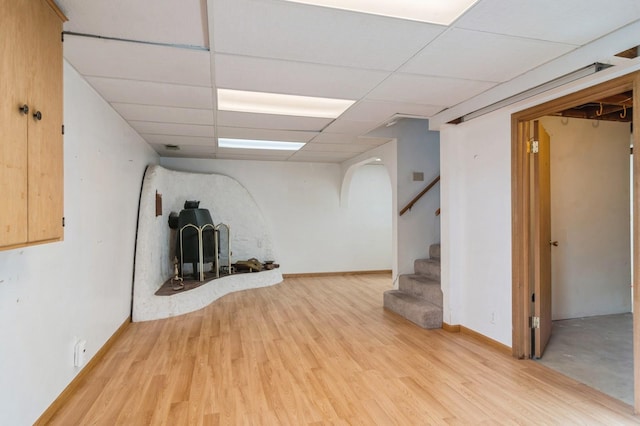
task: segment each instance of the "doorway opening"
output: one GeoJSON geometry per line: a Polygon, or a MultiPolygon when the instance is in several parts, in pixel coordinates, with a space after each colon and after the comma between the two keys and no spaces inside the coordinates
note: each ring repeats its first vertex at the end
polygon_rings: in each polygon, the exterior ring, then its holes
{"type": "MultiPolygon", "coordinates": [[[[545,116],[537,120],[542,131],[549,135],[550,179],[549,197],[550,223],[549,247],[550,251],[551,333],[546,349],[540,354],[535,346],[533,351],[540,363],[627,403],[633,405],[633,350],[632,345],[630,223],[630,170],[629,166],[631,127],[630,118],[621,112],[606,120],[568,117],[564,111],[553,116],[545,116]]],[[[632,98],[626,94],[621,102],[631,102],[632,98]]]]}
{"type": "MultiPolygon", "coordinates": [[[[583,135],[577,138],[573,147],[565,142],[545,142],[545,127],[552,128],[551,137],[561,134],[570,123],[587,131],[587,126],[617,127],[620,134],[626,132],[626,138],[617,144],[624,148],[622,160],[618,154],[618,162],[629,161],[629,122],[638,115],[638,96],[633,93],[639,77],[635,73],[512,115],[513,309],[513,355],[519,358],[540,358],[552,333],[552,321],[572,317],[586,317],[611,312],[624,312],[638,302],[638,287],[634,285],[633,300],[629,300],[630,263],[638,268],[638,236],[630,230],[629,217],[638,218],[638,205],[635,201],[629,214],[629,194],[637,201],[637,184],[631,190],[621,191],[617,183],[607,190],[606,183],[610,176],[600,174],[604,167],[595,168],[588,161],[604,162],[605,158],[588,145],[588,138],[583,135]],[[598,247],[585,243],[581,238],[595,239],[589,232],[606,236],[616,248],[617,264],[606,267],[597,264],[598,247]],[[593,197],[595,205],[585,205],[580,209],[580,203],[590,196],[591,189],[580,186],[593,184],[605,187],[596,191],[601,197],[593,197]],[[614,218],[610,210],[614,202],[606,196],[617,195],[615,206],[618,213],[623,210],[622,218],[614,218]],[[549,146],[569,149],[554,158],[548,151],[549,146]],[[629,235],[633,237],[635,248],[632,263],[629,235]],[[559,180],[550,179],[554,163],[559,180]],[[625,234],[611,239],[607,232],[625,234]],[[553,228],[554,216],[561,227],[553,228]],[[616,281],[615,289],[611,288],[610,281],[616,281]],[[557,256],[569,254],[568,260],[557,256]],[[563,189],[565,194],[553,194],[563,189]],[[603,275],[598,278],[594,270],[603,275]],[[552,205],[555,197],[556,210],[552,205]]],[[[638,373],[639,367],[635,365],[633,386],[635,391],[634,407],[639,408],[638,373]]],[[[638,351],[638,319],[635,315],[633,322],[633,347],[638,351]]],[[[617,180],[625,180],[625,173],[616,168],[617,180]]],[[[633,182],[639,182],[638,166],[633,170],[633,182]]],[[[625,187],[629,187],[629,171],[627,167],[625,187]]],[[[610,147],[599,146],[608,156],[610,147]]]]}

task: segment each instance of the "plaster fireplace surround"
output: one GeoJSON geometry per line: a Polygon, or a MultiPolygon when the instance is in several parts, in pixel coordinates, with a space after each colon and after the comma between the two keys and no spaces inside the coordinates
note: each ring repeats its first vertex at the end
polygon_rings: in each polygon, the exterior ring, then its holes
{"type": "Polygon", "coordinates": [[[132,319],[135,322],[166,318],[183,314],[203,308],[224,295],[237,291],[273,285],[282,282],[283,278],[278,269],[249,273],[234,274],[216,279],[189,291],[179,292],[170,296],[158,296],[154,294],[164,282],[173,276],[173,253],[175,234],[168,225],[169,213],[181,211],[186,200],[199,200],[201,208],[209,209],[214,224],[224,223],[230,226],[230,243],[233,262],[253,258],[278,261],[273,251],[273,243],[260,210],[250,193],[237,181],[227,176],[216,174],[204,174],[174,171],[155,165],[147,167],[143,180],[139,214],[135,264],[132,319]],[[161,198],[161,215],[156,216],[156,192],[161,198]]]}

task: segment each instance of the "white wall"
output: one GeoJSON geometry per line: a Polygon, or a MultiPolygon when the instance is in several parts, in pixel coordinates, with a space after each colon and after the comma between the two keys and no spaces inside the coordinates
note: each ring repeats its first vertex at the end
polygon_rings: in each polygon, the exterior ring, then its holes
{"type": "Polygon", "coordinates": [[[442,226],[442,285],[444,296],[444,322],[451,324],[460,324],[507,345],[511,346],[511,213],[510,114],[506,111],[498,111],[458,125],[441,126],[442,226]]]}
{"type": "Polygon", "coordinates": [[[562,119],[558,117],[545,117],[540,120],[551,138],[551,238],[559,242],[558,247],[552,247],[552,316],[553,320],[629,312],[631,308],[630,285],[631,281],[630,236],[630,176],[629,164],[630,124],[626,123],[575,119],[562,119]]]}
{"type": "Polygon", "coordinates": [[[134,241],[139,193],[145,165],[159,161],[157,155],[88,85],[66,61],[64,67],[64,98],[65,134],[64,138],[65,206],[66,228],[63,242],[0,252],[0,383],[0,425],[31,425],[60,393],[80,370],[73,367],[73,347],[77,338],[86,339],[88,361],[126,319],[130,312],[134,241]]]}
{"type": "Polygon", "coordinates": [[[162,158],[162,166],[176,170],[223,174],[238,180],[252,195],[262,212],[274,242],[274,249],[283,274],[300,273],[356,271],[391,269],[391,187],[388,175],[384,167],[372,165],[361,167],[354,176],[347,206],[340,206],[340,194],[342,175],[341,166],[336,164],[231,160],[217,160],[162,158]]]}
{"type": "MultiPolygon", "coordinates": [[[[396,126],[396,136],[398,140],[398,208],[402,209],[434,179],[440,174],[440,133],[428,130],[428,120],[401,120],[396,126]],[[413,181],[413,172],[423,172],[425,181],[413,181]]],[[[398,266],[400,274],[414,274],[414,260],[429,257],[429,245],[440,242],[440,218],[434,214],[440,206],[440,183],[436,185],[418,201],[411,209],[398,219],[398,266]]]]}
{"type": "MultiPolygon", "coordinates": [[[[380,137],[394,137],[397,142],[396,187],[397,211],[401,210],[407,204],[417,195],[436,177],[440,174],[440,132],[428,131],[428,120],[402,119],[395,125],[374,131],[370,135],[380,137]],[[413,172],[424,172],[424,181],[413,181],[413,172]]],[[[413,208],[402,216],[397,218],[397,246],[398,274],[414,274],[414,259],[428,258],[429,245],[440,242],[440,217],[434,215],[436,211],[440,206],[440,183],[436,185],[416,203],[413,208]]]]}
{"type": "Polygon", "coordinates": [[[381,164],[387,173],[391,187],[391,204],[390,208],[391,220],[391,259],[392,281],[395,283],[398,276],[398,231],[397,184],[397,140],[393,139],[387,143],[359,155],[351,159],[341,163],[341,172],[342,180],[340,196],[342,206],[348,206],[355,172],[361,168],[363,164],[367,164],[378,159],[381,159],[381,164]]]}
{"type": "Polygon", "coordinates": [[[442,230],[442,285],[444,296],[444,321],[450,324],[460,324],[511,347],[512,334],[511,229],[512,224],[511,207],[511,114],[518,112],[618,76],[604,71],[595,77],[572,83],[457,125],[441,124],[440,129],[441,146],[442,230]]]}

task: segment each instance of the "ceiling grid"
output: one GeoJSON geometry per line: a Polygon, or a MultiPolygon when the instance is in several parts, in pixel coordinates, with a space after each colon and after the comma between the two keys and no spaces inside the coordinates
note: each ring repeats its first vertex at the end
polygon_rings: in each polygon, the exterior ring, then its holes
{"type": "MultiPolygon", "coordinates": [[[[587,65],[592,58],[562,59],[613,32],[640,19],[640,3],[636,0],[615,0],[605,3],[593,0],[514,2],[510,0],[467,0],[463,15],[446,25],[407,19],[283,0],[144,0],[133,2],[121,0],[57,0],[69,20],[65,25],[64,57],[131,126],[163,156],[341,163],[390,140],[366,136],[398,117],[429,118],[454,107],[463,110],[465,103],[517,80],[532,81],[538,67],[558,63],[555,78],[587,65]],[[335,118],[287,114],[221,110],[217,97],[219,89],[348,101],[353,104],[335,118]],[[306,143],[298,152],[218,148],[218,138],[248,139],[306,143]],[[180,150],[166,148],[176,144],[180,150]]],[[[640,40],[629,40],[619,51],[640,44],[640,40]]]]}

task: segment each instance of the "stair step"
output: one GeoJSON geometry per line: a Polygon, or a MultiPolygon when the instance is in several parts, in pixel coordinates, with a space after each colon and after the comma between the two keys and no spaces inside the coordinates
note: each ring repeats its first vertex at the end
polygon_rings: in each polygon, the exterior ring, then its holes
{"type": "Polygon", "coordinates": [[[429,255],[431,259],[436,259],[440,260],[441,256],[440,254],[441,252],[440,245],[439,243],[437,244],[432,244],[429,248],[429,255]]]}
{"type": "Polygon", "coordinates": [[[414,268],[415,274],[419,275],[423,275],[435,281],[439,282],[441,277],[440,272],[441,268],[439,259],[416,259],[414,262],[414,268]]]}
{"type": "Polygon", "coordinates": [[[408,274],[410,275],[401,275],[399,279],[399,290],[400,290],[413,296],[424,299],[433,304],[441,308],[443,304],[443,295],[440,284],[439,282],[431,279],[424,275],[408,274]]]}
{"type": "Polygon", "coordinates": [[[442,328],[442,321],[443,317],[442,308],[438,307],[424,299],[418,298],[402,291],[398,290],[389,290],[384,293],[384,308],[394,312],[400,315],[423,328],[430,329],[442,328]]]}

